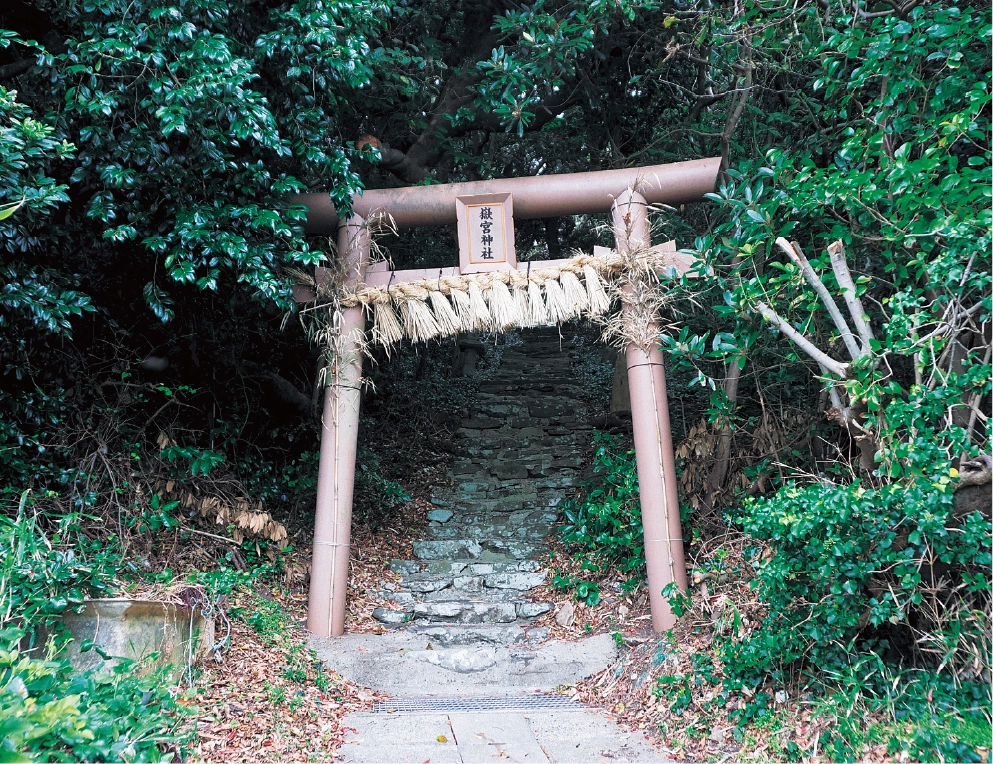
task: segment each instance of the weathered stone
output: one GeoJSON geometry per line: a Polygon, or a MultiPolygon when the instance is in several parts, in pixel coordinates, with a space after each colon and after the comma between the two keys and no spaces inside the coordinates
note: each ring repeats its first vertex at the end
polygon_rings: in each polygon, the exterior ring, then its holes
{"type": "Polygon", "coordinates": [[[575,620],[575,609],[571,602],[566,601],[559,609],[555,616],[555,619],[559,626],[567,628],[573,624],[575,620]]]}
{"type": "Polygon", "coordinates": [[[448,587],[452,584],[452,579],[445,577],[441,578],[434,577],[430,578],[416,578],[404,580],[404,586],[411,592],[417,592],[421,593],[432,592],[442,590],[448,587]]]}
{"type": "Polygon", "coordinates": [[[435,509],[437,510],[432,510],[427,513],[427,519],[434,522],[445,523],[449,521],[453,517],[454,513],[453,511],[446,509],[435,509]]]}
{"type": "Polygon", "coordinates": [[[547,578],[547,570],[531,573],[498,573],[489,575],[484,578],[485,586],[490,588],[511,589],[523,591],[531,589],[544,584],[547,578]]]}
{"type": "Polygon", "coordinates": [[[554,404],[550,405],[530,404],[529,409],[530,417],[539,418],[551,418],[566,415],[569,410],[566,406],[554,404]]]}
{"type": "Polygon", "coordinates": [[[495,475],[502,480],[517,479],[528,478],[528,471],[526,467],[518,462],[509,462],[498,462],[493,465],[492,470],[495,475]]]}
{"type": "Polygon", "coordinates": [[[551,603],[545,602],[523,602],[518,604],[517,609],[519,618],[534,618],[549,612],[553,607],[551,603]]]}
{"type": "Polygon", "coordinates": [[[410,617],[410,611],[399,611],[389,610],[385,608],[379,607],[374,609],[372,614],[375,619],[385,624],[392,626],[399,626],[407,622],[410,617]]]}
{"type": "Polygon", "coordinates": [[[510,602],[443,601],[417,603],[413,608],[414,618],[430,619],[457,623],[508,623],[516,620],[517,615],[514,603],[510,602]]]}
{"type": "Polygon", "coordinates": [[[550,635],[550,629],[547,627],[533,627],[526,630],[526,638],[528,642],[537,642],[547,640],[550,635]]]}
{"type": "Polygon", "coordinates": [[[415,596],[410,591],[399,591],[395,592],[387,591],[377,591],[373,590],[369,594],[377,599],[384,600],[402,607],[412,606],[416,600],[415,596]]]}
{"type": "Polygon", "coordinates": [[[483,430],[500,428],[504,423],[502,419],[480,416],[469,419],[464,419],[461,426],[465,429],[483,430]]]}
{"type": "MultiPolygon", "coordinates": [[[[438,486],[432,496],[426,540],[413,543],[416,560],[392,562],[391,569],[403,574],[400,592],[387,595],[412,603],[408,629],[423,633],[438,645],[519,642],[522,631],[517,627],[501,627],[497,624],[530,620],[552,609],[552,604],[521,602],[521,594],[547,582],[548,575],[536,559],[546,555],[546,537],[559,514],[556,508],[581,467],[589,436],[577,430],[585,413],[576,407],[582,388],[570,381],[571,363],[563,352],[557,332],[551,330],[528,336],[523,345],[509,344],[496,355],[500,366],[483,370],[477,395],[462,423],[460,451],[449,472],[456,487],[438,486]],[[484,634],[485,629],[506,629],[499,639],[484,634]]],[[[473,659],[451,658],[452,671],[474,670],[473,659]]],[[[544,639],[548,633],[530,629],[531,639],[544,639]]],[[[436,655],[423,659],[435,663],[443,659],[436,655]]]]}
{"type": "Polygon", "coordinates": [[[417,658],[457,673],[473,673],[486,670],[496,664],[496,655],[492,648],[474,648],[476,649],[463,648],[456,650],[440,650],[424,651],[416,654],[417,658]]]}
{"type": "Polygon", "coordinates": [[[418,541],[412,542],[414,554],[418,559],[455,560],[473,559],[479,557],[482,549],[477,541],[469,539],[458,539],[454,540],[428,541],[418,541]]]}
{"type": "Polygon", "coordinates": [[[483,586],[483,578],[479,576],[458,576],[453,581],[453,587],[461,591],[468,592],[478,592],[482,590],[483,586]]]}
{"type": "Polygon", "coordinates": [[[435,644],[442,646],[461,645],[484,643],[510,645],[522,642],[526,639],[531,640],[538,639],[543,637],[532,637],[532,633],[541,629],[532,629],[527,632],[515,625],[506,626],[498,625],[464,625],[445,624],[441,625],[417,625],[413,629],[416,633],[429,639],[435,644]]]}

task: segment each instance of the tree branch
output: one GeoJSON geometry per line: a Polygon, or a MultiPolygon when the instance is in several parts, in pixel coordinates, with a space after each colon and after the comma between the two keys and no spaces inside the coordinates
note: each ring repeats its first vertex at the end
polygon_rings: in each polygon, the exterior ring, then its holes
{"type": "Polygon", "coordinates": [[[859,347],[853,334],[844,317],[830,293],[810,264],[799,246],[796,242],[788,242],[784,237],[778,237],[775,242],[798,266],[806,280],[818,295],[839,331],[846,347],[853,360],[860,358],[865,353],[859,347]]]}
{"type": "Polygon", "coordinates": [[[875,338],[866,319],[866,312],[858,295],[848,267],[843,244],[840,240],[828,245],[828,251],[835,276],[852,317],[857,331],[862,341],[864,352],[870,352],[870,341],[875,338]]]}
{"type": "Polygon", "coordinates": [[[755,305],[759,312],[782,333],[822,367],[836,376],[842,379],[846,378],[850,365],[836,361],[818,348],[774,311],[765,303],[760,302],[755,305]]]}
{"type": "MultiPolygon", "coordinates": [[[[743,79],[741,87],[737,89],[736,97],[724,127],[720,135],[722,160],[720,169],[722,174],[727,170],[729,162],[730,146],[730,141],[750,96],[753,80],[753,67],[749,61],[740,66],[743,79]]],[[[743,52],[746,56],[751,54],[750,38],[746,37],[743,43],[743,52]]]]}
{"type": "Polygon", "coordinates": [[[26,58],[0,67],[0,80],[5,79],[9,79],[28,71],[35,61],[35,58],[26,58]]]}

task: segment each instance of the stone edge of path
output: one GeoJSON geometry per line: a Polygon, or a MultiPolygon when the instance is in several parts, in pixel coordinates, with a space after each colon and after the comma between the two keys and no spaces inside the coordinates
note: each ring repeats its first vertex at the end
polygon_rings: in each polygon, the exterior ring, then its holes
{"type": "Polygon", "coordinates": [[[400,697],[489,696],[510,695],[536,691],[551,692],[559,687],[572,685],[612,664],[616,660],[618,648],[609,634],[596,635],[574,642],[551,640],[537,645],[512,648],[496,645],[474,645],[446,648],[428,648],[430,638],[409,632],[395,631],[382,634],[352,633],[336,638],[310,637],[308,645],[328,667],[349,680],[377,691],[400,697]]]}

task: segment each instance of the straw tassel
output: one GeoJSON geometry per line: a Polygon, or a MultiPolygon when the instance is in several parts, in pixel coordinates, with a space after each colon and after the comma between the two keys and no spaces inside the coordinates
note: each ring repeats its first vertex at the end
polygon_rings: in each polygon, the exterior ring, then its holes
{"type": "Polygon", "coordinates": [[[544,282],[546,301],[546,305],[550,320],[556,324],[564,322],[572,318],[574,314],[559,283],[556,279],[550,278],[544,282]]]}
{"type": "Polygon", "coordinates": [[[540,285],[535,280],[529,280],[527,290],[529,307],[528,324],[533,327],[547,325],[551,320],[546,308],[540,285]]]}
{"type": "Polygon", "coordinates": [[[504,331],[520,324],[522,318],[515,302],[507,286],[503,281],[495,279],[488,290],[490,315],[492,316],[494,328],[500,331],[504,331]]]}
{"type": "Polygon", "coordinates": [[[430,298],[435,318],[439,326],[441,336],[452,336],[458,334],[461,329],[461,321],[449,302],[443,293],[437,290],[430,290],[430,298]]]}
{"type": "Polygon", "coordinates": [[[478,283],[472,281],[469,286],[468,292],[470,304],[470,313],[472,320],[472,329],[486,330],[490,328],[491,316],[478,283]]]}
{"type": "Polygon", "coordinates": [[[560,281],[567,303],[569,304],[574,315],[584,312],[588,309],[589,303],[587,292],[575,274],[570,271],[563,270],[560,277],[560,281]]]}
{"type": "Polygon", "coordinates": [[[589,303],[589,310],[590,314],[595,316],[604,314],[610,307],[610,300],[607,294],[602,281],[598,273],[590,264],[584,266],[583,270],[589,303]]]}
{"type": "Polygon", "coordinates": [[[406,333],[412,342],[424,342],[438,335],[441,330],[435,318],[426,304],[416,297],[409,297],[401,302],[401,312],[403,316],[406,333]]]}
{"type": "Polygon", "coordinates": [[[373,328],[372,332],[374,341],[388,347],[403,339],[403,329],[395,313],[390,298],[383,300],[373,303],[373,328]]]}
{"type": "Polygon", "coordinates": [[[520,317],[520,322],[519,324],[521,328],[533,328],[531,310],[529,302],[528,293],[524,287],[519,284],[515,284],[513,288],[513,299],[518,313],[520,317]]]}
{"type": "Polygon", "coordinates": [[[472,308],[469,295],[464,291],[457,289],[452,289],[450,295],[454,310],[460,322],[460,327],[463,332],[468,332],[473,331],[475,324],[472,314],[472,308]]]}

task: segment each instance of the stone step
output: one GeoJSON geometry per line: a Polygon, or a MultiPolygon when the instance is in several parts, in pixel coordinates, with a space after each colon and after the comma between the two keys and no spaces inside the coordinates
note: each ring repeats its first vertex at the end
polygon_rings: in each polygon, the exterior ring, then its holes
{"type": "MultiPolygon", "coordinates": [[[[575,477],[575,471],[562,469],[559,473],[547,476],[528,478],[501,478],[490,475],[478,475],[475,479],[458,483],[451,495],[458,501],[462,497],[469,497],[482,493],[505,492],[510,495],[510,489],[521,487],[533,490],[527,492],[536,496],[537,489],[565,487],[571,486],[575,477]],[[518,480],[526,481],[525,485],[513,483],[518,480]]],[[[528,494],[521,494],[523,499],[528,494]]]]}
{"type": "Polygon", "coordinates": [[[429,573],[447,575],[486,575],[497,573],[534,572],[540,569],[539,563],[533,560],[527,560],[500,562],[471,562],[456,560],[407,560],[393,559],[389,565],[392,572],[407,575],[423,573],[429,573]]]}
{"type": "Polygon", "coordinates": [[[521,620],[528,621],[549,612],[553,607],[552,603],[545,602],[511,601],[495,601],[462,599],[458,600],[436,601],[415,603],[411,608],[395,609],[379,607],[374,609],[372,614],[375,619],[387,625],[398,626],[418,622],[425,624],[514,624],[521,620]]]}
{"type": "Polygon", "coordinates": [[[427,514],[434,516],[427,519],[435,521],[428,525],[429,530],[456,525],[462,525],[478,527],[495,526],[519,526],[529,523],[553,523],[558,517],[558,510],[542,509],[536,510],[524,509],[508,512],[485,510],[476,506],[464,509],[455,509],[433,510],[427,514]]]}
{"type": "Polygon", "coordinates": [[[547,538],[553,527],[551,523],[522,526],[496,525],[480,525],[459,523],[430,529],[429,534],[434,540],[448,540],[461,538],[490,539],[502,539],[531,540],[538,542],[547,538]]]}
{"type": "Polygon", "coordinates": [[[497,597],[506,592],[518,592],[527,591],[547,583],[547,570],[535,571],[504,571],[478,575],[462,573],[456,574],[422,573],[407,574],[403,576],[398,588],[416,595],[432,595],[442,591],[448,591],[451,599],[451,591],[480,593],[485,592],[497,597]]]}
{"type": "Polygon", "coordinates": [[[422,622],[414,622],[408,627],[408,631],[429,638],[432,643],[443,647],[482,644],[508,645],[539,642],[547,639],[549,630],[545,627],[533,627],[529,629],[520,624],[502,625],[490,625],[429,624],[422,622]]]}
{"type": "Polygon", "coordinates": [[[461,581],[462,586],[456,587],[449,582],[445,588],[433,591],[409,591],[401,586],[395,591],[370,590],[369,594],[378,601],[387,602],[391,607],[408,610],[420,603],[469,599],[476,602],[493,603],[515,602],[520,600],[526,590],[510,589],[485,588],[481,579],[474,581],[461,581]],[[475,588],[468,587],[474,583],[475,588]]]}
{"type": "Polygon", "coordinates": [[[545,544],[541,542],[533,542],[525,540],[478,539],[462,538],[456,539],[416,541],[412,542],[414,556],[421,560],[476,560],[484,562],[494,561],[505,561],[530,559],[542,554],[545,550],[545,544]]]}
{"type": "Polygon", "coordinates": [[[440,623],[512,623],[520,619],[531,619],[550,611],[553,607],[551,603],[543,602],[534,603],[520,600],[499,602],[471,599],[445,600],[418,603],[413,606],[412,619],[440,623]]]}
{"type": "Polygon", "coordinates": [[[474,507],[492,513],[500,513],[507,514],[519,511],[535,511],[547,509],[551,510],[559,505],[565,496],[565,491],[561,489],[549,489],[542,492],[542,496],[523,497],[515,496],[491,498],[477,496],[460,498],[453,500],[453,508],[462,511],[471,511],[474,507]]]}

